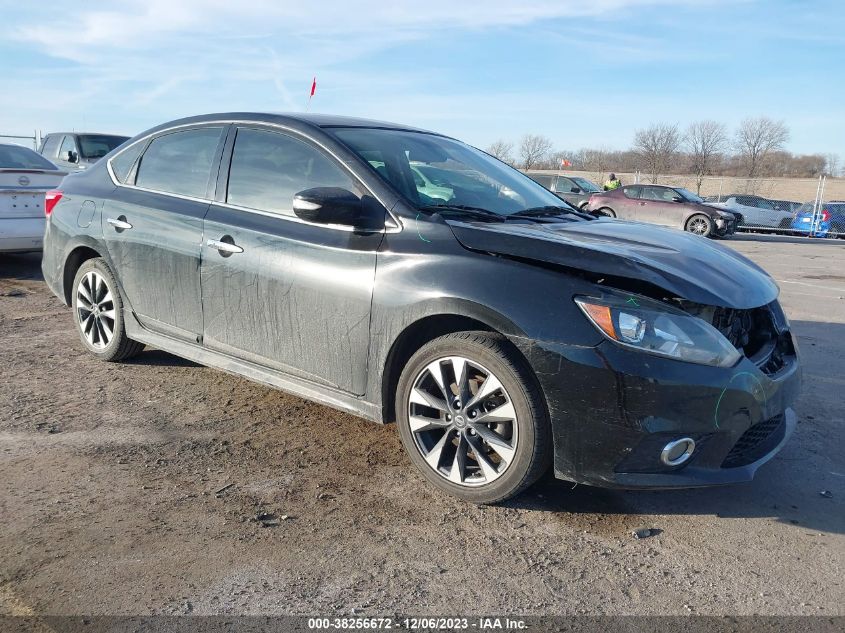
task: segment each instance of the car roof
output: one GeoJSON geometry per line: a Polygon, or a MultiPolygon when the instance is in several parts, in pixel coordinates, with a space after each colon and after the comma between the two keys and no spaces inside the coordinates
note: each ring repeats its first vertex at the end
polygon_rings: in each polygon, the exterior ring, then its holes
{"type": "Polygon", "coordinates": [[[223,113],[212,113],[194,116],[172,121],[159,126],[155,129],[164,129],[175,126],[214,121],[237,121],[274,123],[296,127],[313,127],[322,128],[345,127],[373,128],[420,132],[434,134],[434,132],[406,125],[376,120],[346,116],[311,113],[248,112],[227,112],[223,113]]]}

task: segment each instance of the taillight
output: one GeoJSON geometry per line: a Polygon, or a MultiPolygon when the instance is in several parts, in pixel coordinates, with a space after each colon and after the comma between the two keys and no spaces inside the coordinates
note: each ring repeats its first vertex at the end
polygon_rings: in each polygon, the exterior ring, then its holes
{"type": "Polygon", "coordinates": [[[56,190],[50,190],[45,195],[45,203],[44,207],[45,215],[49,216],[52,212],[57,203],[60,201],[63,196],[63,192],[56,190]]]}
{"type": "Polygon", "coordinates": [[[827,209],[823,209],[821,218],[822,217],[821,221],[824,222],[828,222],[830,219],[830,213],[827,209]]]}

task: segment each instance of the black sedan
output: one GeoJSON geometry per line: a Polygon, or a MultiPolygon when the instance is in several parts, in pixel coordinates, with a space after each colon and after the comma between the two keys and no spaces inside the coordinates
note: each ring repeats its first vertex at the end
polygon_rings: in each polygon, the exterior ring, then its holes
{"type": "Polygon", "coordinates": [[[199,116],[168,123],[141,134],[86,171],[70,176],[47,198],[43,272],[50,289],[71,308],[83,347],[102,361],[120,361],[139,353],[145,344],[380,422],[396,421],[411,461],[435,486],[475,503],[497,502],[522,491],[552,466],[558,478],[609,487],[683,487],[744,481],[779,450],[796,425],[791,405],[799,388],[799,362],[774,281],[752,262],[717,244],[675,230],[584,216],[519,172],[455,139],[398,125],[329,116],[237,113],[199,116]],[[418,188],[410,164],[440,169],[436,198],[418,188]]]}

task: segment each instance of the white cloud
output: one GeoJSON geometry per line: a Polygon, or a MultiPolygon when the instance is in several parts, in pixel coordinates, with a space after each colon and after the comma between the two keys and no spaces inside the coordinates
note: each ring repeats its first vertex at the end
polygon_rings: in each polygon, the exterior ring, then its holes
{"type": "Polygon", "coordinates": [[[545,20],[591,16],[611,16],[646,6],[708,4],[707,0],[539,0],[527,3],[510,0],[428,0],[425,4],[376,0],[328,0],[312,3],[265,0],[145,0],[141,1],[115,0],[108,10],[82,8],[75,2],[53,11],[54,18],[21,26],[17,31],[17,38],[43,46],[50,54],[77,60],[103,48],[139,50],[153,49],[164,41],[171,43],[180,37],[217,39],[223,37],[249,38],[251,34],[281,33],[320,39],[348,37],[351,44],[389,45],[397,39],[424,37],[429,30],[478,30],[496,27],[521,26],[545,20]],[[56,32],[73,33],[72,46],[56,47],[56,32]]]}

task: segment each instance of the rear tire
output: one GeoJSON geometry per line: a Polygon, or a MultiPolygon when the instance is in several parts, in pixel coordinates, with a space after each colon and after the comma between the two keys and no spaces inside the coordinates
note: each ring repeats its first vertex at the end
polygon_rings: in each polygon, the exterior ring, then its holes
{"type": "Polygon", "coordinates": [[[686,221],[685,227],[685,231],[704,237],[708,237],[714,235],[714,224],[712,219],[706,215],[702,214],[695,214],[686,221]]]}
{"type": "Polygon", "coordinates": [[[129,339],[125,334],[122,299],[115,278],[103,258],[93,258],[84,262],[76,273],[72,288],[72,304],[74,319],[81,340],[86,350],[98,359],[109,362],[118,362],[136,355],[144,348],[143,344],[129,339]]]}
{"type": "Polygon", "coordinates": [[[487,332],[460,332],[442,336],[426,344],[411,357],[402,372],[397,388],[395,408],[401,441],[411,460],[427,480],[441,490],[472,503],[489,504],[500,502],[518,494],[536,481],[548,470],[552,455],[551,429],[544,400],[535,376],[516,349],[503,336],[487,332]]]}

